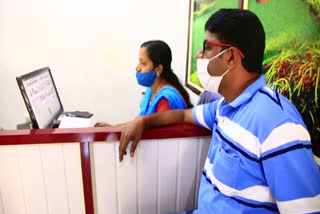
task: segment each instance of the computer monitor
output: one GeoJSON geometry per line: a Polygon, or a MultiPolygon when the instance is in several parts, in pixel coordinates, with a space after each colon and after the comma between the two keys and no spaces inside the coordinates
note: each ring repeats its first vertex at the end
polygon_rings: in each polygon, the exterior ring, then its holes
{"type": "Polygon", "coordinates": [[[49,67],[45,67],[40,69],[16,78],[23,98],[30,116],[32,123],[33,128],[52,128],[55,124],[58,118],[63,112],[63,107],[61,102],[49,67]]]}

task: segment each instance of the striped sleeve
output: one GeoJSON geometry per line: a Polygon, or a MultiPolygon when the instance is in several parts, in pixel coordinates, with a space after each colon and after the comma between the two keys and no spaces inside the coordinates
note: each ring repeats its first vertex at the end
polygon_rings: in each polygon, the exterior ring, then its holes
{"type": "Polygon", "coordinates": [[[197,125],[208,129],[212,131],[212,128],[214,124],[215,120],[215,111],[217,104],[217,102],[212,102],[202,105],[198,105],[193,108],[193,118],[197,125]]]}
{"type": "Polygon", "coordinates": [[[314,160],[311,148],[310,138],[308,132],[302,125],[293,123],[286,123],[274,129],[268,137],[263,143],[261,149],[262,154],[261,157],[263,167],[267,183],[275,199],[280,212],[283,213],[309,213],[320,212],[320,172],[318,167],[314,160]]]}

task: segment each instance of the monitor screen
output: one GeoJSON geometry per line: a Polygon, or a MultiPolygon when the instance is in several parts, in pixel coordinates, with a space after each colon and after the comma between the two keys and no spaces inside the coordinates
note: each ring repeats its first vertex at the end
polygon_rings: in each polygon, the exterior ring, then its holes
{"type": "Polygon", "coordinates": [[[58,118],[63,112],[63,108],[56,88],[49,67],[43,68],[24,75],[16,78],[22,95],[29,113],[32,122],[33,128],[51,128],[55,123],[58,118]]]}

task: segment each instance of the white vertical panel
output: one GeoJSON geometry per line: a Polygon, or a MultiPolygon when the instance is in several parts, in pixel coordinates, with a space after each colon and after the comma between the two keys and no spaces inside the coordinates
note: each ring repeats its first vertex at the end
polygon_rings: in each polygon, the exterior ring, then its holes
{"type": "Polygon", "coordinates": [[[197,178],[195,190],[195,200],[194,205],[195,203],[195,210],[197,207],[198,197],[199,187],[201,179],[204,166],[207,155],[211,140],[211,137],[200,137],[199,140],[198,158],[197,163],[197,173],[196,171],[197,178]]]}
{"type": "Polygon", "coordinates": [[[21,180],[21,176],[19,172],[19,166],[17,156],[17,146],[0,146],[0,205],[0,213],[13,214],[17,213],[18,214],[22,214],[26,213],[26,208],[24,198],[23,190],[21,180]]]}
{"type": "Polygon", "coordinates": [[[2,192],[0,187],[0,214],[5,214],[3,201],[2,198],[2,192]]]}
{"type": "MultiPolygon", "coordinates": [[[[124,156],[124,160],[120,163],[116,161],[116,169],[118,185],[118,214],[137,214],[137,192],[136,185],[137,187],[136,170],[136,154],[132,159],[130,156],[130,152],[131,142],[127,149],[128,155],[124,156]]],[[[117,161],[119,158],[119,142],[115,143],[116,157],[117,161]]],[[[139,145],[136,152],[139,152],[139,145]]],[[[140,144],[142,143],[144,142],[140,142],[140,144]]]]}
{"type": "Polygon", "coordinates": [[[67,190],[69,209],[70,214],[85,214],[84,198],[83,185],[82,179],[81,164],[80,147],[80,143],[69,143],[67,144],[63,144],[63,157],[65,165],[65,170],[67,190]]]}
{"type": "Polygon", "coordinates": [[[178,166],[177,189],[177,211],[180,212],[185,211],[189,211],[194,209],[194,203],[196,178],[197,158],[199,138],[186,138],[180,140],[178,159],[178,166]]]}
{"type": "Polygon", "coordinates": [[[178,143],[179,139],[166,139],[162,140],[159,140],[158,168],[158,199],[157,203],[158,205],[157,209],[157,213],[167,213],[176,211],[176,187],[177,165],[178,143]]]}
{"type": "Polygon", "coordinates": [[[19,160],[19,162],[22,178],[24,193],[27,210],[27,213],[38,214],[44,214],[48,213],[48,207],[45,187],[44,183],[44,179],[42,161],[40,156],[39,145],[27,145],[25,146],[18,146],[17,149],[19,160]]]}
{"type": "Polygon", "coordinates": [[[157,176],[158,170],[158,141],[152,140],[145,140],[138,144],[139,148],[136,153],[137,159],[137,180],[138,202],[138,213],[141,214],[152,214],[150,213],[157,214],[157,180],[158,174],[157,176]]]}
{"type": "Polygon", "coordinates": [[[118,214],[117,207],[117,187],[116,172],[115,165],[116,167],[115,158],[115,143],[107,142],[101,142],[97,143],[93,143],[93,154],[95,178],[95,199],[97,203],[97,213],[103,214],[104,213],[111,213],[118,214]]]}
{"type": "Polygon", "coordinates": [[[118,163],[118,150],[119,142],[113,143],[94,143],[93,148],[93,152],[96,189],[96,196],[98,211],[99,214],[104,213],[124,214],[128,213],[132,214],[137,213],[141,214],[148,213],[165,213],[195,209],[199,184],[210,141],[209,137],[201,138],[164,139],[162,140],[144,140],[140,142],[136,151],[134,159],[129,156],[129,150],[131,145],[128,146],[128,154],[122,163],[118,163]]]}
{"type": "Polygon", "coordinates": [[[46,194],[48,202],[48,206],[49,214],[53,214],[57,213],[61,214],[65,214],[69,213],[69,206],[67,192],[66,175],[65,177],[64,162],[62,144],[49,144],[45,145],[40,145],[41,158],[43,162],[43,168],[46,194]]]}

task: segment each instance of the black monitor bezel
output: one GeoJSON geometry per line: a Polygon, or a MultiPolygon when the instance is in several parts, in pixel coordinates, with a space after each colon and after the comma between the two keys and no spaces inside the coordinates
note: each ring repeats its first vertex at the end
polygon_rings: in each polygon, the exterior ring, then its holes
{"type": "Polygon", "coordinates": [[[51,71],[49,67],[45,67],[40,69],[39,69],[26,74],[18,77],[16,77],[17,82],[22,96],[26,106],[29,113],[32,124],[32,127],[35,129],[39,129],[39,125],[37,121],[33,110],[28,97],[25,90],[23,83],[23,81],[31,78],[45,72],[49,72],[55,90],[60,106],[60,111],[58,111],[52,120],[52,121],[49,122],[46,127],[42,127],[45,128],[52,128],[55,124],[60,115],[64,112],[62,104],[56,87],[51,71]]]}

